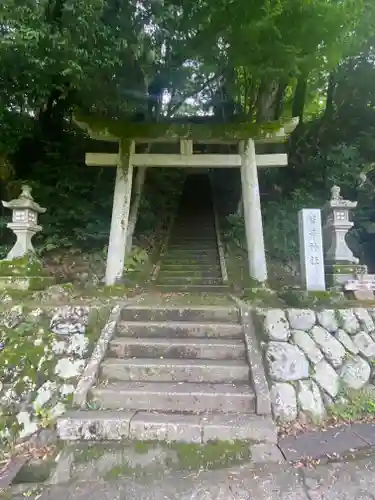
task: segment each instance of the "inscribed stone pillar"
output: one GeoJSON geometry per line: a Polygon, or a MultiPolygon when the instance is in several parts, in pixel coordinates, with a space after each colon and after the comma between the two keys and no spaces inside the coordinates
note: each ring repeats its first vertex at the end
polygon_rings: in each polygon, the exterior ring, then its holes
{"type": "Polygon", "coordinates": [[[241,173],[242,192],[247,246],[249,266],[249,273],[251,278],[261,283],[267,281],[267,271],[264,241],[258,177],[254,141],[250,139],[241,144],[241,154],[242,158],[241,173]]]}
{"type": "Polygon", "coordinates": [[[119,163],[117,169],[114,193],[112,216],[106,268],[105,285],[112,285],[123,276],[127,233],[131,196],[132,187],[133,167],[131,159],[134,144],[124,140],[120,142],[119,155],[119,163]]]}
{"type": "Polygon", "coordinates": [[[326,289],[325,282],[323,248],[322,236],[321,213],[320,209],[301,209],[298,214],[300,250],[300,264],[302,284],[307,291],[323,291],[326,289]]]}

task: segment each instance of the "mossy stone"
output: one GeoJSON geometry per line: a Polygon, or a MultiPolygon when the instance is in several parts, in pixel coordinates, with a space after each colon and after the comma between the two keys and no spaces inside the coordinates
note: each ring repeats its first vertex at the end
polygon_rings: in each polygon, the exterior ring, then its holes
{"type": "Polygon", "coordinates": [[[20,258],[9,260],[4,260],[0,261],[0,289],[27,290],[36,291],[41,290],[55,283],[55,279],[52,277],[47,275],[40,260],[33,254],[29,254],[20,258]]]}
{"type": "Polygon", "coordinates": [[[139,138],[146,138],[151,139],[158,138],[173,139],[220,140],[238,140],[252,138],[266,138],[282,128],[285,122],[281,120],[263,124],[248,123],[246,122],[222,124],[214,123],[174,123],[169,122],[149,123],[145,122],[139,123],[135,123],[118,120],[92,115],[85,115],[76,110],[74,118],[77,124],[83,128],[87,127],[92,134],[110,138],[127,139],[131,140],[139,138]]]}
{"type": "Polygon", "coordinates": [[[47,276],[46,272],[43,268],[41,261],[31,254],[22,257],[10,260],[4,260],[0,261],[0,276],[8,277],[11,276],[27,276],[31,277],[40,276],[47,276]]]}

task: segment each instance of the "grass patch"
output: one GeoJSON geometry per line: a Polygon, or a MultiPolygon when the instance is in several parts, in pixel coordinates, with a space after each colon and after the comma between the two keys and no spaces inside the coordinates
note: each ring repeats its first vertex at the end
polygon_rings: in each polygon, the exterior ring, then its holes
{"type": "Polygon", "coordinates": [[[91,308],[89,312],[88,321],[85,334],[89,341],[89,350],[88,352],[90,355],[100,335],[101,331],[104,327],[109,317],[111,310],[109,306],[105,307],[91,308]]]}
{"type": "Polygon", "coordinates": [[[375,392],[367,388],[360,391],[344,391],[343,396],[348,402],[335,404],[328,408],[331,416],[338,420],[349,421],[347,422],[355,421],[370,417],[375,417],[375,392]]]}
{"type": "Polygon", "coordinates": [[[254,306],[268,307],[275,308],[285,307],[285,304],[275,291],[265,287],[256,286],[245,290],[241,298],[243,301],[250,303],[254,306]]]}
{"type": "Polygon", "coordinates": [[[104,476],[104,480],[115,480],[127,476],[137,476],[137,477],[141,476],[144,472],[140,466],[133,467],[128,463],[124,462],[120,465],[115,466],[107,472],[104,476]]]}
{"type": "Polygon", "coordinates": [[[241,462],[251,460],[250,446],[248,442],[240,441],[231,442],[221,441],[216,441],[205,445],[193,444],[169,444],[168,446],[177,453],[179,466],[183,470],[196,470],[203,469],[207,470],[220,468],[241,463],[241,462]]]}
{"type": "Polygon", "coordinates": [[[213,470],[241,464],[251,460],[250,443],[243,441],[230,442],[216,441],[204,445],[183,443],[169,443],[157,441],[126,441],[128,442],[114,444],[102,443],[91,445],[84,445],[74,448],[75,464],[80,465],[91,462],[95,467],[95,460],[104,459],[106,454],[118,455],[117,463],[111,465],[110,469],[103,473],[104,479],[111,480],[126,476],[143,477],[150,474],[154,477],[162,477],[166,471],[186,471],[213,470]]]}
{"type": "Polygon", "coordinates": [[[149,450],[157,446],[157,442],[153,441],[136,441],[134,446],[136,453],[141,454],[147,454],[149,450]]]}
{"type": "Polygon", "coordinates": [[[88,444],[86,445],[82,445],[78,448],[74,448],[74,459],[77,464],[82,464],[96,460],[100,459],[104,454],[107,450],[106,445],[102,444],[88,444]]]}
{"type": "Polygon", "coordinates": [[[310,292],[305,290],[297,289],[285,289],[279,292],[279,296],[288,307],[314,308],[333,307],[341,307],[347,305],[347,301],[343,293],[332,291],[310,292]]]}

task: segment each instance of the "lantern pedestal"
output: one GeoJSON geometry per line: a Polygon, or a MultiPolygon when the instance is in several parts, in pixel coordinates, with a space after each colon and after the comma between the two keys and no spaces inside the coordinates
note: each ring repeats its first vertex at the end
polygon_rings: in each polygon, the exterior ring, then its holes
{"type": "Polygon", "coordinates": [[[38,232],[42,230],[42,226],[31,226],[27,228],[21,223],[10,223],[6,225],[10,229],[16,234],[17,240],[13,247],[8,254],[6,258],[8,260],[16,259],[24,256],[29,253],[35,253],[35,250],[32,244],[32,237],[38,232]]]}

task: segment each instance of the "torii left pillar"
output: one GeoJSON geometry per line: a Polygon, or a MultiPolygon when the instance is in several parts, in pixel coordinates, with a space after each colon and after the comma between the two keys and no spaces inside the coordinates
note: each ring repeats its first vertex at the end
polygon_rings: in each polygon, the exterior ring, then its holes
{"type": "Polygon", "coordinates": [[[119,148],[119,161],[117,168],[113,204],[110,234],[107,257],[105,280],[106,285],[113,285],[123,277],[128,226],[132,187],[133,172],[132,157],[134,150],[134,141],[121,140],[119,148]]]}
{"type": "Polygon", "coordinates": [[[254,140],[249,139],[241,144],[241,178],[246,237],[248,254],[249,274],[251,278],[261,283],[267,282],[267,270],[263,230],[259,187],[257,165],[254,140]]]}

